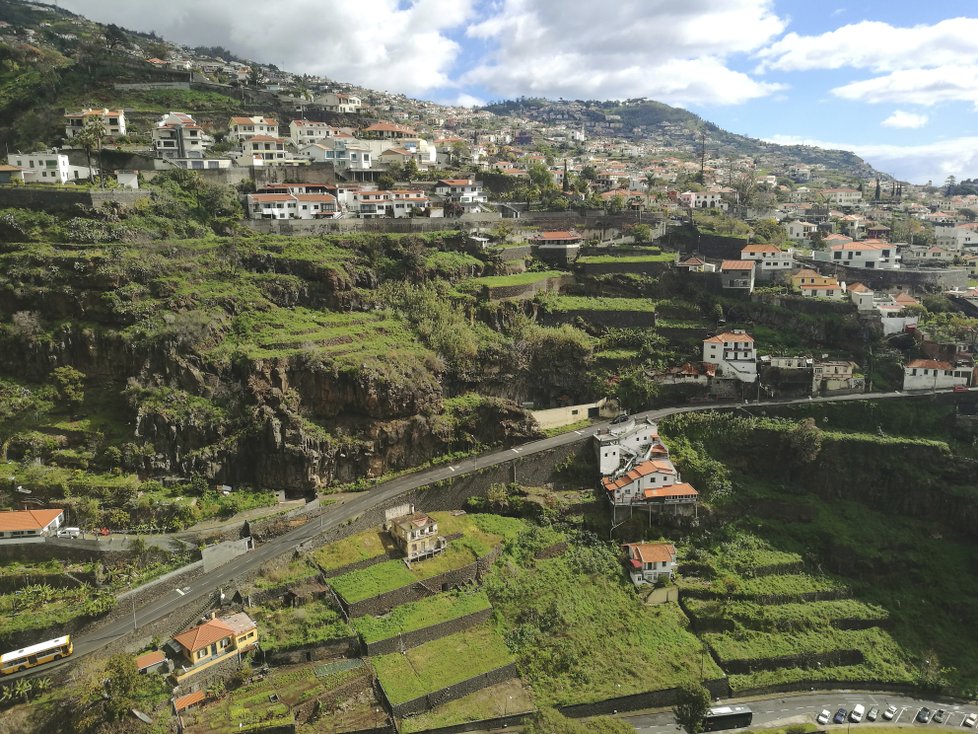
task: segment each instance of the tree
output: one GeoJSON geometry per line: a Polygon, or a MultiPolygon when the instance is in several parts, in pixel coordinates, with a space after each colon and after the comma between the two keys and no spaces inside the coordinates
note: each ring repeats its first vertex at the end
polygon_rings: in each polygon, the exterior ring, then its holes
{"type": "Polygon", "coordinates": [[[107,24],[105,32],[105,39],[107,47],[112,50],[118,47],[127,45],[129,40],[122,28],[114,24],[107,24]]]}
{"type": "Polygon", "coordinates": [[[637,223],[631,229],[631,233],[637,243],[643,243],[651,241],[653,232],[649,225],[642,223],[637,223]]]}
{"type": "Polygon", "coordinates": [[[795,425],[788,433],[788,442],[794,462],[808,465],[816,460],[821,450],[823,437],[822,431],[818,427],[814,418],[806,418],[795,425]]]}
{"type": "Polygon", "coordinates": [[[104,187],[104,177],[102,173],[102,146],[107,133],[100,118],[93,118],[79,133],[74,136],[73,140],[85,150],[88,163],[90,183],[94,183],[94,170],[92,166],[92,152],[97,151],[98,157],[100,180],[104,187]]]}
{"type": "Polygon", "coordinates": [[[709,693],[701,685],[694,683],[687,683],[680,689],[678,702],[673,710],[677,724],[683,727],[688,734],[700,734],[703,730],[705,716],[709,708],[710,700],[709,693]]]}
{"type": "Polygon", "coordinates": [[[70,366],[65,366],[54,369],[52,376],[58,395],[67,405],[73,409],[77,408],[84,400],[84,386],[85,374],[70,366]]]}

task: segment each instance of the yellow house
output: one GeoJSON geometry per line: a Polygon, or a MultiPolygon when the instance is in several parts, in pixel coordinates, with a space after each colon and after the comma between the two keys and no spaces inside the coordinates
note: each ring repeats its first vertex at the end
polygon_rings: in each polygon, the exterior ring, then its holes
{"type": "Polygon", "coordinates": [[[385,529],[404,553],[409,562],[437,554],[447,547],[447,540],[438,534],[438,523],[424,512],[416,512],[413,505],[403,505],[386,512],[385,529]]]}
{"type": "Polygon", "coordinates": [[[196,674],[233,656],[253,649],[258,643],[257,625],[246,613],[240,612],[221,618],[213,618],[175,636],[172,641],[179,654],[173,675],[179,681],[196,674]]]}
{"type": "Polygon", "coordinates": [[[822,287],[834,285],[838,285],[837,279],[833,276],[824,276],[811,269],[802,269],[795,273],[791,277],[791,282],[793,290],[799,290],[804,286],[811,286],[822,287]]]}

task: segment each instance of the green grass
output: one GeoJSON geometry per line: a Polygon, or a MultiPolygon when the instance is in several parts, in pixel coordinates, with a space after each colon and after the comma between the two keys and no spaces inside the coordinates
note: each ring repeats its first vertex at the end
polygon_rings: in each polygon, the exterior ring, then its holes
{"type": "Polygon", "coordinates": [[[597,264],[620,263],[630,264],[651,263],[660,263],[671,262],[675,260],[675,253],[665,252],[656,254],[630,255],[595,255],[579,257],[575,262],[581,264],[597,264]]]}
{"type": "Polygon", "coordinates": [[[547,301],[546,306],[548,310],[555,312],[588,311],[625,311],[649,313],[655,313],[655,302],[649,299],[638,298],[587,297],[562,295],[554,297],[547,301]]]}
{"type": "Polygon", "coordinates": [[[268,606],[254,608],[254,617],[259,624],[262,648],[269,652],[296,648],[352,636],[352,630],[340,614],[323,601],[314,600],[298,607],[273,608],[268,606]]]}
{"type": "Polygon", "coordinates": [[[561,271],[541,271],[537,272],[528,272],[510,275],[490,276],[468,279],[459,285],[460,290],[476,290],[483,287],[490,289],[513,286],[526,285],[552,278],[568,275],[568,273],[561,271]]]}
{"type": "Polygon", "coordinates": [[[491,625],[484,625],[463,632],[441,638],[404,652],[375,657],[371,661],[388,696],[394,705],[402,703],[501,667],[513,661],[502,638],[491,625]]]}
{"type": "Polygon", "coordinates": [[[517,660],[522,679],[531,686],[539,705],[557,705],[596,701],[617,696],[673,687],[699,678],[701,668],[706,679],[722,675],[688,627],[688,621],[676,604],[646,607],[624,577],[615,550],[606,546],[584,547],[575,545],[561,557],[535,562],[531,554],[520,559],[506,558],[487,580],[487,590],[511,650],[517,660]]]}
{"type": "Polygon", "coordinates": [[[372,529],[348,537],[324,546],[316,551],[313,556],[317,564],[326,571],[332,571],[359,562],[386,555],[390,551],[394,551],[396,546],[386,532],[378,529],[372,529]]]}
{"type": "Polygon", "coordinates": [[[889,613],[881,607],[852,599],[846,599],[778,604],[762,604],[752,601],[735,601],[728,599],[716,601],[709,601],[687,598],[686,603],[690,613],[699,618],[712,619],[724,619],[745,626],[767,631],[830,627],[839,622],[858,621],[883,623],[889,618],[889,613]]]}
{"type": "Polygon", "coordinates": [[[427,730],[470,722],[482,721],[516,713],[530,712],[535,709],[532,699],[518,681],[507,681],[438,706],[432,710],[421,714],[403,719],[400,723],[400,731],[406,734],[416,734],[427,730]]]}
{"type": "Polygon", "coordinates": [[[441,594],[397,607],[384,617],[361,617],[351,621],[353,628],[359,632],[365,643],[372,643],[426,627],[466,616],[490,608],[489,600],[483,591],[459,591],[441,594]]]}

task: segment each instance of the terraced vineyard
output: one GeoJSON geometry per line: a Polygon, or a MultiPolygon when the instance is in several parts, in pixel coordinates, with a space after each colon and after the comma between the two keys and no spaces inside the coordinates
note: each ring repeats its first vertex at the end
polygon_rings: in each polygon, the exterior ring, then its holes
{"type": "Polygon", "coordinates": [[[735,693],[766,686],[823,680],[911,683],[918,674],[901,647],[884,628],[889,616],[886,609],[854,599],[847,585],[832,576],[805,572],[802,556],[773,549],[754,536],[739,536],[737,541],[716,546],[705,560],[688,566],[681,582],[686,610],[694,626],[728,676],[735,693]]]}

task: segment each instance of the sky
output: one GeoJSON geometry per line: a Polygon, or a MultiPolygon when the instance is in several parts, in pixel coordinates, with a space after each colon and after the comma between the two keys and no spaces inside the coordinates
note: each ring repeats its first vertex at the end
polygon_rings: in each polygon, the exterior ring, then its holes
{"type": "Polygon", "coordinates": [[[60,0],[60,6],[98,21],[156,33],[171,41],[190,45],[223,46],[240,56],[298,73],[306,73],[448,104],[474,105],[521,96],[574,99],[622,99],[644,97],[683,107],[730,131],[779,143],[800,143],[855,151],[878,169],[914,183],[942,183],[949,176],[978,179],[978,1],[965,0],[610,0],[347,0],[170,0],[60,0]]]}

